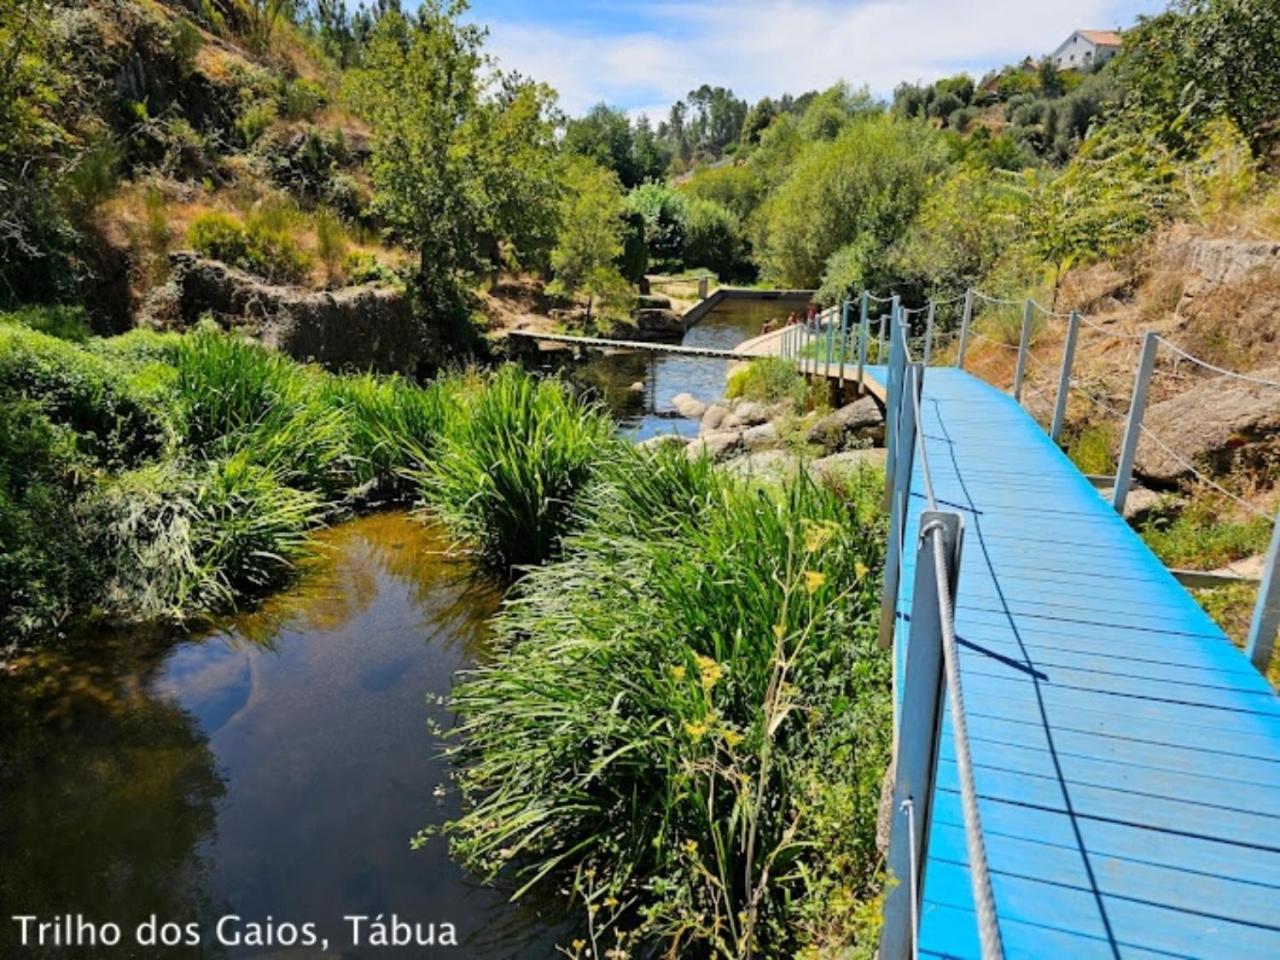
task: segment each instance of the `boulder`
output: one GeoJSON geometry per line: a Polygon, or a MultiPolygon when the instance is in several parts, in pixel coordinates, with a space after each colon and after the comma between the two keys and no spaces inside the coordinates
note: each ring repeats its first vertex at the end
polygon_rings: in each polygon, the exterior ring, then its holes
{"type": "Polygon", "coordinates": [[[778,433],[776,425],[772,422],[767,422],[747,429],[742,433],[743,444],[750,450],[760,450],[775,446],[778,442],[778,433]]]}
{"type": "Polygon", "coordinates": [[[735,429],[760,424],[769,420],[769,411],[764,405],[748,400],[739,400],[731,407],[730,411],[721,424],[721,429],[735,429]]]}
{"type": "MultiPolygon", "coordinates": [[[[1135,467],[1137,474],[1154,485],[1170,486],[1192,474],[1187,462],[1212,475],[1221,475],[1238,466],[1261,465],[1280,454],[1280,389],[1221,375],[1205,381],[1165,401],[1150,406],[1145,413],[1135,467]]],[[[1280,382],[1280,365],[1258,371],[1251,375],[1273,382],[1280,382]]]]}
{"type": "Polygon", "coordinates": [[[700,433],[709,433],[718,430],[729,413],[728,408],[721,404],[716,403],[708,407],[703,416],[700,425],[700,433]]]}
{"type": "Polygon", "coordinates": [[[667,448],[686,448],[690,443],[689,439],[673,433],[656,435],[636,444],[637,449],[647,451],[654,451],[667,448]]]}
{"type": "Polygon", "coordinates": [[[884,441],[884,418],[879,406],[873,398],[867,396],[840,408],[819,420],[810,430],[808,436],[809,442],[819,444],[829,451],[841,450],[852,441],[867,441],[880,446],[884,441]]]}
{"type": "Polygon", "coordinates": [[[776,449],[750,452],[737,457],[724,464],[725,469],[743,478],[768,479],[781,479],[792,476],[797,472],[799,465],[798,459],[788,452],[776,449]]]}
{"type": "Polygon", "coordinates": [[[444,343],[416,319],[404,290],[386,286],[363,285],[332,291],[314,291],[298,287],[269,284],[226,264],[187,252],[171,254],[171,280],[158,291],[147,317],[151,325],[188,327],[208,313],[221,325],[258,339],[264,344],[301,361],[314,361],[332,369],[369,369],[385,373],[415,374],[422,366],[433,367],[444,362],[444,343]]]}
{"type": "Polygon", "coordinates": [[[641,341],[676,340],[686,331],[682,316],[668,307],[640,307],[634,311],[632,317],[628,320],[615,323],[609,334],[612,338],[641,341]]]}
{"type": "Polygon", "coordinates": [[[812,461],[809,466],[810,473],[817,479],[824,480],[851,474],[862,468],[884,469],[887,451],[883,448],[869,448],[838,453],[812,461]]]}
{"type": "MultiPolygon", "coordinates": [[[[1124,519],[1140,524],[1158,510],[1165,508],[1169,503],[1172,495],[1160,493],[1139,485],[1132,485],[1127,494],[1123,511],[1124,519]]],[[[1112,501],[1114,493],[1114,486],[1098,487],[1098,494],[1108,503],[1112,501]]]]}
{"type": "Polygon", "coordinates": [[[1195,296],[1218,287],[1238,283],[1257,270],[1280,272],[1280,242],[1231,238],[1211,238],[1195,237],[1186,242],[1185,255],[1186,272],[1193,278],[1187,288],[1187,295],[1195,296]]]}
{"type": "Polygon", "coordinates": [[[716,462],[724,460],[738,452],[742,449],[742,434],[738,431],[718,431],[701,436],[687,446],[686,451],[690,459],[696,459],[705,456],[716,462]]]}
{"type": "Polygon", "coordinates": [[[686,392],[682,392],[672,398],[672,405],[681,416],[691,420],[701,420],[707,409],[707,405],[686,392]]]}

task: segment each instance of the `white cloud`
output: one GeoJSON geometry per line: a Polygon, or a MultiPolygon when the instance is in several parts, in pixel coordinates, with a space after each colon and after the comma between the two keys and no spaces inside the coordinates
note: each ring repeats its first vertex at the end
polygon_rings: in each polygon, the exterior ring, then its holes
{"type": "Polygon", "coordinates": [[[840,79],[887,96],[901,80],[931,80],[964,68],[976,74],[1029,54],[1046,54],[1075,28],[1115,26],[1116,0],[985,0],[867,0],[855,3],[820,0],[712,0],[700,3],[658,1],[637,9],[637,22],[645,26],[632,32],[595,34],[582,26],[560,28],[529,22],[490,22],[489,48],[504,65],[554,85],[567,112],[579,113],[600,100],[623,106],[631,113],[665,114],[666,105],[702,83],[728,86],[749,100],[768,94],[823,88],[840,79]]]}

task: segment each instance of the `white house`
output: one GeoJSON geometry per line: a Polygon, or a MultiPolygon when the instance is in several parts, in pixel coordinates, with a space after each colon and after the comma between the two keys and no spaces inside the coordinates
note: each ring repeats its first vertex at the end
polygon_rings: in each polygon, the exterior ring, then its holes
{"type": "Polygon", "coordinates": [[[1115,31],[1087,30],[1077,30],[1050,55],[1055,67],[1061,70],[1072,69],[1085,69],[1096,63],[1104,62],[1119,52],[1122,42],[1120,34],[1115,31]]]}

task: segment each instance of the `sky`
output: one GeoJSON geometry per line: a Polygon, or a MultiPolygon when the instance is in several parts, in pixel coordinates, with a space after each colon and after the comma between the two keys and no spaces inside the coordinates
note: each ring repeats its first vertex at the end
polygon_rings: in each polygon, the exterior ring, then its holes
{"type": "Polygon", "coordinates": [[[1110,29],[1131,24],[1137,15],[1160,12],[1165,0],[727,0],[642,0],[636,3],[601,0],[473,0],[468,18],[489,27],[488,49],[506,70],[515,70],[556,87],[563,110],[577,116],[599,101],[659,120],[673,102],[704,83],[728,87],[751,103],[763,96],[825,88],[842,79],[886,98],[901,81],[929,81],[963,70],[978,77],[993,67],[1050,52],[1076,28],[1110,29]]]}

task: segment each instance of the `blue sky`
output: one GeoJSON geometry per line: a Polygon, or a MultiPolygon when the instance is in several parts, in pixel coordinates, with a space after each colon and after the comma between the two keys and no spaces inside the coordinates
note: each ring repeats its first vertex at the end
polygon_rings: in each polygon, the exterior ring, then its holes
{"type": "Polygon", "coordinates": [[[728,86],[750,101],[765,95],[827,87],[840,78],[884,96],[901,80],[930,80],[964,69],[976,75],[1024,56],[1047,53],[1076,28],[1112,28],[1130,24],[1138,14],[1159,12],[1164,0],[882,0],[648,0],[632,3],[579,0],[540,3],[511,0],[473,0],[469,18],[490,27],[489,49],[503,65],[556,86],[564,109],[575,114],[602,100],[635,113],[663,116],[670,103],[701,83],[728,86]]]}

